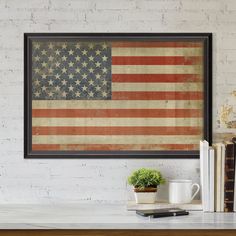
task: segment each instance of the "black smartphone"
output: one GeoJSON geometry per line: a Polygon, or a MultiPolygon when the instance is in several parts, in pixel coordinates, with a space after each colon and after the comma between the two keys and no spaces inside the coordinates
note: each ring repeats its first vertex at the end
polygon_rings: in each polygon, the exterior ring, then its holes
{"type": "Polygon", "coordinates": [[[178,208],[164,208],[162,209],[143,210],[136,210],[136,214],[146,217],[150,216],[154,218],[162,217],[175,216],[187,215],[190,213],[185,210],[178,208]]]}

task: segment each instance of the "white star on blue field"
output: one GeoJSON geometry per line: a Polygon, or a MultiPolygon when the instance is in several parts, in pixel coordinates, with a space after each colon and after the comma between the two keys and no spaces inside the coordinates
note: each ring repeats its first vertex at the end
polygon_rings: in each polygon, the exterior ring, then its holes
{"type": "Polygon", "coordinates": [[[60,42],[52,41],[33,41],[32,46],[32,98],[35,100],[110,100],[112,95],[111,86],[112,81],[111,70],[111,46],[105,42],[89,42],[67,41],[60,42]]]}

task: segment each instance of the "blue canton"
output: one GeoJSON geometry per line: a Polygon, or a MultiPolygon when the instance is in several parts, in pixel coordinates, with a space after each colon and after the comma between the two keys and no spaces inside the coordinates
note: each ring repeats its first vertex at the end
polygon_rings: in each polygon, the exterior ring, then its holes
{"type": "Polygon", "coordinates": [[[35,100],[107,100],[111,99],[111,87],[112,79],[111,72],[111,46],[106,42],[97,42],[93,41],[89,42],[71,41],[33,41],[32,46],[32,98],[35,100]]]}

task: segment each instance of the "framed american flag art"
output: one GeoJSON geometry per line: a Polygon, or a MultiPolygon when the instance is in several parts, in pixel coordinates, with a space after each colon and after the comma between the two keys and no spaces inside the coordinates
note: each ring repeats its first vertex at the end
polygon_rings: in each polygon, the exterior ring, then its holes
{"type": "Polygon", "coordinates": [[[199,157],[199,141],[206,138],[211,144],[211,112],[212,100],[211,96],[212,64],[212,35],[208,33],[131,33],[26,33],[24,45],[25,61],[25,75],[24,154],[25,158],[93,158],[97,157],[104,158],[195,158],[199,157]]]}

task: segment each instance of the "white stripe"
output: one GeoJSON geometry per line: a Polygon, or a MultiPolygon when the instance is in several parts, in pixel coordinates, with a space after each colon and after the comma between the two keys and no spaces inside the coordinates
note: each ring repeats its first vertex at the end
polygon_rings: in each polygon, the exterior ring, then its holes
{"type": "Polygon", "coordinates": [[[86,135],[48,135],[50,136],[44,135],[32,136],[32,143],[35,144],[158,144],[194,144],[199,143],[200,136],[186,135],[174,135],[170,136],[154,135],[143,136],[139,135],[86,135]]]}
{"type": "Polygon", "coordinates": [[[201,65],[112,65],[112,74],[200,74],[203,72],[202,67],[201,65]]]}
{"type": "Polygon", "coordinates": [[[194,91],[202,91],[203,87],[203,84],[201,83],[112,83],[112,91],[194,91]]]}
{"type": "Polygon", "coordinates": [[[172,127],[179,126],[201,127],[203,126],[203,122],[202,118],[164,118],[166,119],[160,118],[121,118],[105,118],[107,119],[101,118],[32,118],[32,125],[33,127],[38,126],[68,126],[73,127],[80,126],[78,127],[97,126],[107,126],[105,127],[114,126],[132,126],[130,127],[139,126],[174,126],[172,127]]]}
{"type": "Polygon", "coordinates": [[[137,48],[133,48],[113,47],[112,50],[112,56],[202,56],[203,54],[203,49],[201,48],[172,48],[174,47],[166,48],[143,48],[139,47],[137,48]]]}
{"type": "Polygon", "coordinates": [[[138,109],[175,109],[179,108],[188,109],[202,109],[203,105],[203,101],[185,100],[155,100],[157,101],[149,100],[134,100],[136,101],[128,100],[124,100],[120,101],[116,100],[105,100],[101,101],[93,100],[33,100],[32,105],[33,109],[99,109],[138,109]]]}

